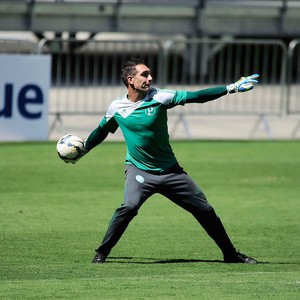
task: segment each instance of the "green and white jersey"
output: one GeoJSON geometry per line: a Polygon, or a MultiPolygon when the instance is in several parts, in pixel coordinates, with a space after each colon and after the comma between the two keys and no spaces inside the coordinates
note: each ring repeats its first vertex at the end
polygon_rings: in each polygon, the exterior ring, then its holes
{"type": "Polygon", "coordinates": [[[131,163],[142,170],[159,173],[173,166],[177,161],[169,142],[169,138],[167,120],[167,110],[175,106],[185,104],[187,93],[186,91],[180,91],[152,88],[143,100],[136,102],[129,101],[126,94],[111,103],[104,117],[100,123],[100,127],[113,134],[119,126],[121,129],[127,145],[126,163],[131,163]]]}

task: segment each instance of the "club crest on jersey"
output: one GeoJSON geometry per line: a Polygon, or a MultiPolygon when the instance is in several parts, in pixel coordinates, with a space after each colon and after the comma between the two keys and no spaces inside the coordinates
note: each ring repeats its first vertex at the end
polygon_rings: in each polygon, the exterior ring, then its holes
{"type": "Polygon", "coordinates": [[[146,115],[151,116],[153,116],[155,113],[155,108],[153,107],[148,107],[150,108],[146,108],[145,111],[146,115]]]}

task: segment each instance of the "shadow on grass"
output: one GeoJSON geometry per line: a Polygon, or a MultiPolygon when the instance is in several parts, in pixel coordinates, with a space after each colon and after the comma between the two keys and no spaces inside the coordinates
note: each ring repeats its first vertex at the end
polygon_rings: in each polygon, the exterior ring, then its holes
{"type": "MultiPolygon", "coordinates": [[[[215,260],[193,259],[167,259],[161,260],[153,258],[148,258],[128,257],[108,257],[106,263],[122,263],[143,264],[161,264],[192,263],[225,263],[223,260],[215,260]]],[[[299,263],[287,262],[275,262],[259,261],[258,264],[260,265],[264,264],[275,265],[299,265],[299,263]]]]}
{"type": "Polygon", "coordinates": [[[107,261],[105,262],[112,263],[124,263],[145,264],[162,264],[183,263],[221,263],[224,261],[220,260],[210,260],[190,259],[170,259],[160,260],[152,258],[146,258],[126,257],[108,257],[107,261]]]}

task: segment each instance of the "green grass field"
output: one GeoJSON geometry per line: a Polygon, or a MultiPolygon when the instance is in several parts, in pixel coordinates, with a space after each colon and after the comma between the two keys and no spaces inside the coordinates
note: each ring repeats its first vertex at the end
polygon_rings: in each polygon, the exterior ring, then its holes
{"type": "Polygon", "coordinates": [[[100,243],[112,214],[122,201],[124,177],[123,166],[125,147],[123,143],[107,142],[96,148],[75,165],[64,164],[57,156],[54,143],[0,143],[1,186],[0,217],[1,241],[0,246],[0,299],[213,299],[300,299],[300,227],[299,223],[300,167],[300,141],[277,141],[227,142],[207,141],[185,142],[172,142],[178,161],[201,187],[221,218],[231,238],[238,249],[260,261],[259,265],[223,264],[221,253],[192,216],[157,194],[147,201],[109,257],[106,264],[98,265],[91,264],[95,248],[100,243]]]}

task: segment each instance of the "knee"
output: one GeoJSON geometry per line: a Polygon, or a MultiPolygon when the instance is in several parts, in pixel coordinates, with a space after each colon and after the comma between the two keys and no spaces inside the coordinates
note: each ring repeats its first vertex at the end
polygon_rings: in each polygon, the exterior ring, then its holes
{"type": "Polygon", "coordinates": [[[117,212],[121,215],[126,216],[124,215],[133,217],[136,216],[138,214],[138,210],[139,208],[137,206],[129,204],[122,204],[122,206],[116,210],[118,211],[117,212]]]}
{"type": "Polygon", "coordinates": [[[198,207],[191,212],[192,214],[196,219],[201,218],[201,219],[205,218],[209,218],[214,215],[215,217],[215,211],[213,207],[209,205],[205,206],[198,207]]]}

